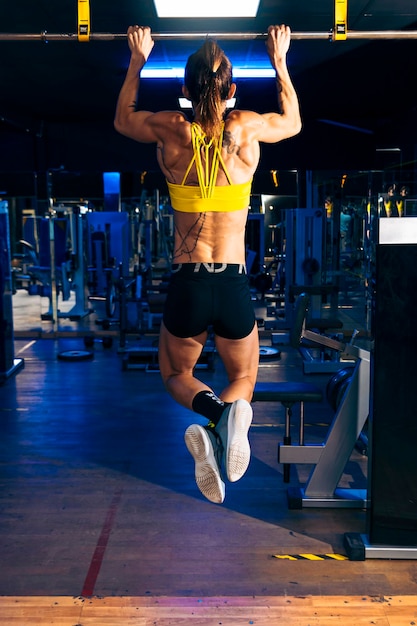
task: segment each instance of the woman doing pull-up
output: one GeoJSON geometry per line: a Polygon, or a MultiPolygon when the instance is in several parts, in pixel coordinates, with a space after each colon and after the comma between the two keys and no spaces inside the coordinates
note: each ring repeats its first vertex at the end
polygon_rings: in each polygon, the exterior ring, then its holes
{"type": "Polygon", "coordinates": [[[167,391],[182,405],[208,419],[208,425],[193,424],[186,429],[185,442],[195,462],[195,479],[200,490],[211,502],[222,503],[225,496],[224,474],[231,483],[241,478],[250,463],[248,433],[252,419],[251,401],[258,371],[259,351],[258,333],[245,266],[245,230],[249,207],[252,179],[260,159],[260,142],[275,143],[295,135],[302,129],[298,101],[288,72],[286,58],[290,43],[290,27],[269,26],[266,47],[272,66],[275,70],[278,90],[278,111],[264,114],[242,110],[233,110],[226,115],[226,101],[235,95],[236,86],[232,81],[232,67],[230,61],[215,41],[207,39],[198,51],[191,55],[186,63],[183,95],[193,103],[193,122],[180,111],[149,112],[141,109],[138,94],[140,74],[154,46],[150,29],[134,26],[128,28],[128,43],[132,55],[117,104],[114,127],[121,133],[139,142],[156,144],[158,163],[166,179],[174,215],[174,239],[171,277],[161,326],[159,344],[159,367],[167,391]],[[229,384],[218,395],[206,384],[195,376],[195,367],[206,342],[209,330],[214,332],[216,350],[225,367],[229,384]]]}

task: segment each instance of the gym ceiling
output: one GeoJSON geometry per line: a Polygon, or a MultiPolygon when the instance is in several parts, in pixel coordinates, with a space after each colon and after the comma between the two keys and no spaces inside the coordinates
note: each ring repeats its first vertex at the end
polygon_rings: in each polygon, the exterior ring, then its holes
{"type": "MultiPolygon", "coordinates": [[[[391,39],[330,41],[335,19],[334,0],[261,0],[257,17],[252,19],[158,19],[152,0],[90,0],[90,33],[125,33],[129,24],[149,25],[154,33],[197,32],[239,32],[264,33],[270,23],[287,23],[294,32],[329,32],[329,40],[300,39],[292,41],[288,61],[291,74],[300,99],[304,128],[299,136],[277,146],[266,146],[262,153],[261,169],[292,169],[368,168],[384,166],[394,158],[409,162],[415,158],[417,139],[417,110],[416,79],[417,39],[391,39]],[[380,152],[399,147],[401,152],[380,152]]],[[[113,170],[128,172],[157,170],[153,147],[139,145],[117,135],[113,128],[114,108],[129,59],[126,38],[109,41],[0,41],[0,173],[24,171],[67,170],[113,170]]],[[[77,33],[77,0],[14,0],[0,5],[0,33],[69,33],[77,33]]],[[[398,31],[417,29],[417,0],[348,0],[348,31],[398,31]]],[[[181,94],[181,79],[150,79],[142,79],[140,103],[149,110],[178,108],[178,98],[181,94]]],[[[238,106],[263,112],[277,108],[274,79],[238,79],[238,106]]],[[[156,42],[150,61],[154,67],[176,67],[184,65],[187,57],[200,43],[178,38],[156,42]]],[[[258,67],[266,64],[264,40],[219,41],[235,66],[258,67]]]]}

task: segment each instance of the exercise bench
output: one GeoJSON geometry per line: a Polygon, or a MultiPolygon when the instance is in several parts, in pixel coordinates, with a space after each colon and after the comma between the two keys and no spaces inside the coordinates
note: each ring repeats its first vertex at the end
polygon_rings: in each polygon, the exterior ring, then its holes
{"type": "Polygon", "coordinates": [[[280,402],[285,408],[285,428],[283,440],[283,444],[279,444],[278,449],[278,462],[283,464],[283,472],[284,482],[288,483],[290,479],[290,464],[298,462],[293,453],[304,448],[304,402],[321,402],[323,395],[321,390],[315,385],[310,383],[296,382],[266,382],[264,383],[256,383],[253,396],[253,402],[259,401],[268,402],[280,402]],[[292,446],[291,429],[291,421],[293,410],[293,405],[300,402],[299,437],[299,446],[292,446]]]}
{"type": "Polygon", "coordinates": [[[319,444],[306,444],[304,440],[304,401],[321,401],[321,392],[312,385],[304,383],[256,383],[253,400],[280,402],[286,407],[284,444],[279,446],[279,461],[284,463],[284,480],[288,483],[290,463],[311,464],[313,468],[306,484],[302,487],[288,488],[288,503],[290,510],[311,507],[367,508],[368,504],[367,489],[338,488],[343,472],[361,433],[369,414],[370,370],[370,351],[354,345],[355,331],[349,345],[306,328],[306,319],[309,302],[309,295],[303,293],[298,296],[294,309],[294,322],[290,332],[290,344],[297,349],[304,339],[336,350],[353,359],[355,364],[349,377],[349,382],[344,389],[324,442],[319,444]],[[291,417],[292,407],[295,402],[300,402],[301,407],[299,444],[291,445],[291,417]]]}

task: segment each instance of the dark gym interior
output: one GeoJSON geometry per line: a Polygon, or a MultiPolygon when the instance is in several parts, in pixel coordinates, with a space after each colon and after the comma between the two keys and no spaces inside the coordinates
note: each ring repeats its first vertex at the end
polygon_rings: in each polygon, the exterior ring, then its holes
{"type": "MultiPolygon", "coordinates": [[[[77,626],[198,624],[203,626],[349,624],[407,625],[417,623],[417,402],[415,340],[417,257],[417,96],[414,88],[417,53],[417,8],[415,0],[348,0],[346,39],[334,37],[337,0],[261,0],[255,18],[158,18],[153,0],[90,0],[90,32],[119,35],[109,39],[78,41],[77,1],[18,0],[0,5],[0,485],[0,624],[77,626]],[[246,232],[247,265],[260,342],[259,371],[253,399],[250,467],[240,482],[227,484],[224,504],[207,502],[196,487],[192,460],[184,443],[184,430],[200,418],[174,401],[164,389],[158,365],[158,338],[172,257],[173,219],[166,183],[157,166],[155,145],[138,144],[116,133],[113,123],[116,103],[130,58],[125,32],[130,24],[149,25],[154,33],[173,35],[157,41],[146,68],[157,71],[182,67],[201,41],[180,33],[243,33],[220,42],[237,71],[269,69],[263,35],[270,24],[287,23],[295,34],[288,55],[289,70],[300,101],[303,128],[298,136],[277,144],[262,145],[260,164],[254,178],[246,232]]],[[[265,112],[277,110],[275,78],[236,76],[238,108],[265,112]]],[[[141,79],[140,104],[146,110],[179,109],[182,77],[141,79]]],[[[198,364],[198,375],[216,390],[226,386],[226,373],[210,337],[198,364]]]]}

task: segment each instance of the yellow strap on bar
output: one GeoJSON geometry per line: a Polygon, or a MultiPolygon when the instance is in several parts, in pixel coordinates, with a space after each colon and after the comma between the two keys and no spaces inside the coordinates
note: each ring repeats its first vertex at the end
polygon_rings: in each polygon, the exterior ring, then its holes
{"type": "Polygon", "coordinates": [[[334,40],[347,40],[347,0],[335,0],[335,11],[334,36],[334,40]]]}
{"type": "Polygon", "coordinates": [[[90,40],[90,9],[89,0],[78,0],[78,27],[77,31],[78,35],[78,41],[82,42],[90,40]]]}

